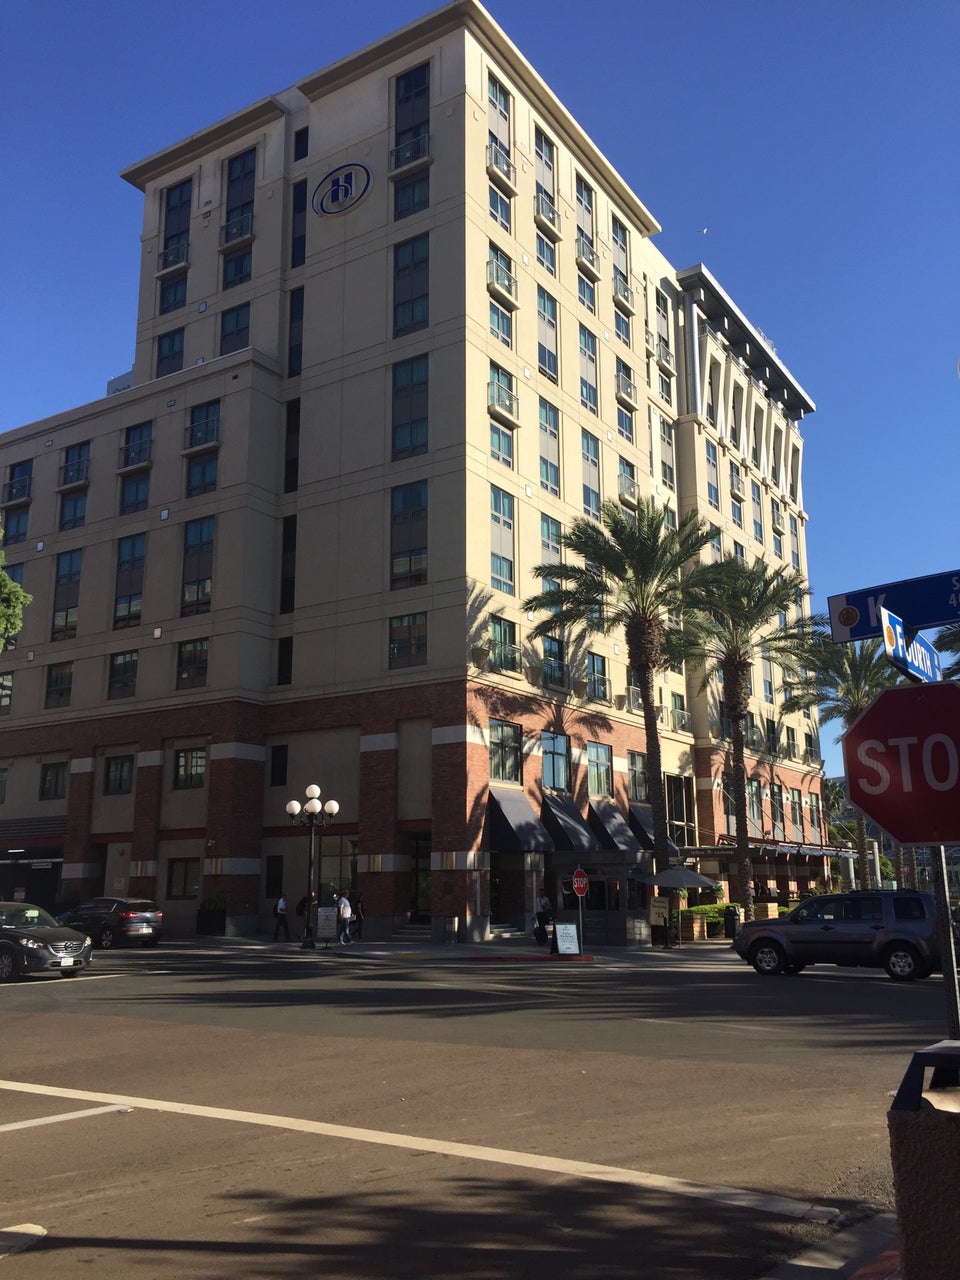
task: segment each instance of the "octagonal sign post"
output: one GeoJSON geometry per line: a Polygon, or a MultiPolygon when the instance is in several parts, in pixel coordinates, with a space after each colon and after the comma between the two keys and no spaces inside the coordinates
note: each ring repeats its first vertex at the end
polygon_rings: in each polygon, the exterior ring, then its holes
{"type": "Polygon", "coordinates": [[[880,693],[843,736],[843,753],[849,800],[901,844],[938,844],[960,840],[960,685],[950,681],[916,686],[889,688],[880,693]]]}
{"type": "Polygon", "coordinates": [[[960,685],[950,681],[884,689],[843,735],[843,753],[849,800],[900,844],[937,845],[937,856],[933,858],[941,958],[947,1002],[948,1034],[960,1041],[960,1006],[943,843],[960,840],[960,685]]]}

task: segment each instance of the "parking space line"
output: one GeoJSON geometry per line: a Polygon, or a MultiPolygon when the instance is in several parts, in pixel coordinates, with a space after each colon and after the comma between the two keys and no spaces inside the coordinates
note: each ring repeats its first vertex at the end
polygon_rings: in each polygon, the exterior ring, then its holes
{"type": "Polygon", "coordinates": [[[117,1103],[99,1107],[42,1117],[0,1125],[0,1132],[4,1132],[83,1118],[127,1109],[122,1104],[117,1103]]]}
{"type": "Polygon", "coordinates": [[[720,1203],[794,1219],[832,1223],[840,1217],[839,1210],[807,1202],[735,1188],[696,1183],[637,1170],[509,1150],[333,1124],[291,1117],[131,1096],[125,1096],[0,1079],[0,1089],[48,1097],[59,1097],[188,1116],[304,1132],[340,1139],[559,1174],[563,1176],[614,1183],[720,1203]]]}

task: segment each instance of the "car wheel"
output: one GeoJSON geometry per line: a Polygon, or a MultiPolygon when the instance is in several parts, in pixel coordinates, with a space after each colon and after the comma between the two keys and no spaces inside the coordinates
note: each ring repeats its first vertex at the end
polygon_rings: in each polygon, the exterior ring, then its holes
{"type": "Polygon", "coordinates": [[[806,964],[799,962],[792,961],[790,962],[785,962],[783,968],[783,973],[790,976],[796,975],[800,973],[806,968],[806,964]]]}
{"type": "Polygon", "coordinates": [[[894,980],[903,982],[917,980],[923,973],[924,967],[921,962],[918,952],[911,946],[907,944],[895,944],[888,947],[883,957],[883,966],[888,975],[894,980]]]}
{"type": "Polygon", "coordinates": [[[782,973],[786,962],[784,952],[781,946],[773,941],[761,941],[753,945],[750,954],[750,962],[758,973],[764,976],[772,976],[782,973]]]}
{"type": "Polygon", "coordinates": [[[97,938],[97,945],[102,949],[110,949],[116,946],[116,936],[114,932],[111,928],[103,928],[100,932],[97,938]]]}
{"type": "Polygon", "coordinates": [[[11,981],[18,975],[19,967],[15,953],[7,947],[0,948],[0,982],[6,982],[11,981]]]}

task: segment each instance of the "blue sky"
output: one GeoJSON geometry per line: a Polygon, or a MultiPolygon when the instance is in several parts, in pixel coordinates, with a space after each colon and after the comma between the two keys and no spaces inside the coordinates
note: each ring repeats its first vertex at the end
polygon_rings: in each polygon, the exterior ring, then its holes
{"type": "MultiPolygon", "coordinates": [[[[768,335],[819,409],[803,426],[809,565],[816,608],[833,593],[960,568],[957,510],[960,505],[958,263],[960,2],[951,0],[672,0],[668,3],[489,0],[489,10],[663,225],[659,246],[677,268],[703,261],[751,320],[768,335]]],[[[432,10],[430,0],[282,0],[266,9],[258,0],[170,0],[158,11],[126,0],[6,0],[0,15],[0,105],[6,125],[0,147],[7,196],[0,217],[6,271],[0,302],[0,430],[21,425],[103,396],[107,380],[132,365],[142,196],[118,178],[119,170],[432,10]]],[[[828,772],[839,772],[839,754],[829,749],[828,772]]]]}

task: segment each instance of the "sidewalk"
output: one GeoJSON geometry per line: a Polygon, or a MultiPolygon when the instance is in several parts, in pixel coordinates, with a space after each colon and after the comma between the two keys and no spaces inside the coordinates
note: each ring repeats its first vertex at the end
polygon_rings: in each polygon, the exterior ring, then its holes
{"type": "Polygon", "coordinates": [[[838,1233],[835,1237],[783,1264],[762,1280],[901,1280],[900,1261],[895,1214],[883,1213],[867,1219],[838,1233]]]}

